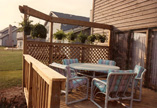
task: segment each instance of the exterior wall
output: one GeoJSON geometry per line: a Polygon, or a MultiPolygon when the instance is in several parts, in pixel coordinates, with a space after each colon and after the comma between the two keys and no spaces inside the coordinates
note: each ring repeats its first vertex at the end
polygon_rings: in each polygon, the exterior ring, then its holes
{"type": "Polygon", "coordinates": [[[17,31],[14,31],[12,34],[12,38],[13,46],[16,46],[17,44],[17,37],[16,39],[17,35],[17,31]]]}
{"type": "MultiPolygon", "coordinates": [[[[93,21],[95,22],[108,24],[114,26],[114,29],[122,31],[133,29],[137,29],[153,27],[157,27],[157,0],[94,0],[93,7],[93,21]]],[[[99,31],[98,29],[94,29],[94,33],[99,31]]]]}
{"type": "Polygon", "coordinates": [[[8,46],[8,40],[9,36],[5,36],[7,37],[2,38],[2,46],[8,46]]]}
{"type": "Polygon", "coordinates": [[[19,49],[23,49],[23,40],[17,40],[17,48],[19,49]]]}

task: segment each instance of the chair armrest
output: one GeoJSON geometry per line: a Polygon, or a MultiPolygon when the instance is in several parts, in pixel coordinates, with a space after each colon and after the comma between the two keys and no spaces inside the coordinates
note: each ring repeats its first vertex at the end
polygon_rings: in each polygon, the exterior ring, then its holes
{"type": "Polygon", "coordinates": [[[103,82],[102,80],[95,78],[94,77],[92,81],[97,81],[102,83],[106,85],[107,85],[107,82],[103,82]]]}
{"type": "Polygon", "coordinates": [[[88,81],[88,78],[86,77],[76,77],[72,78],[69,78],[69,80],[81,79],[87,79],[88,81]]]}
{"type": "Polygon", "coordinates": [[[135,80],[141,80],[141,78],[135,78],[135,80]]]}

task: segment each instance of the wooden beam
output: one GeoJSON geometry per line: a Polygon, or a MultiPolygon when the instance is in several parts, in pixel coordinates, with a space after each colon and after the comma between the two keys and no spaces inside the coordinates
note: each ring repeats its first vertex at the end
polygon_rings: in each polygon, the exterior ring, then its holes
{"type": "Polygon", "coordinates": [[[45,20],[51,22],[60,23],[74,25],[84,26],[89,27],[100,28],[112,30],[110,29],[114,28],[110,25],[97,23],[84,21],[76,20],[69,19],[63,18],[59,18],[50,16],[34,9],[24,5],[25,6],[19,6],[19,9],[21,13],[24,13],[34,17],[38,17],[37,18],[45,20]]]}

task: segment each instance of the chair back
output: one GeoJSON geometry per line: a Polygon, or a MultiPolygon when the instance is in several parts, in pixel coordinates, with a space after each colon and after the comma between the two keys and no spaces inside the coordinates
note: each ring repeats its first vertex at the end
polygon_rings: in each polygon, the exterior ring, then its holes
{"type": "Polygon", "coordinates": [[[78,59],[63,59],[63,63],[64,65],[68,65],[74,63],[78,63],[78,59]]]}
{"type": "Polygon", "coordinates": [[[76,73],[75,75],[75,71],[74,73],[72,69],[71,71],[69,66],[57,63],[53,63],[49,65],[51,66],[50,67],[59,73],[65,76],[66,78],[67,76],[67,83],[69,84],[69,88],[73,87],[73,84],[71,79],[69,82],[69,79],[75,77],[76,73]]]}
{"type": "Polygon", "coordinates": [[[136,78],[142,78],[143,74],[146,70],[146,69],[141,66],[137,65],[136,65],[134,69],[134,73],[138,73],[137,74],[136,78]]]}
{"type": "Polygon", "coordinates": [[[116,64],[116,62],[112,60],[108,60],[100,59],[98,60],[98,64],[100,64],[111,65],[115,66],[116,64]]]}
{"type": "Polygon", "coordinates": [[[112,93],[116,93],[115,94],[117,97],[119,93],[122,93],[124,96],[126,92],[130,86],[130,83],[133,90],[135,75],[136,77],[137,73],[135,73],[127,71],[122,71],[124,72],[110,72],[107,79],[107,91],[106,91],[109,96],[111,92],[112,93]]]}

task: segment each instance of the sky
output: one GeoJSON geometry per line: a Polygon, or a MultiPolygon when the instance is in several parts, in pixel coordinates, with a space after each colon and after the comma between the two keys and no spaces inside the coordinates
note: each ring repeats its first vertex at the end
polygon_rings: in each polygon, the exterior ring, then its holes
{"type": "MultiPolygon", "coordinates": [[[[10,23],[12,26],[16,26],[19,27],[19,22],[21,22],[24,15],[19,11],[19,5],[24,6],[22,5],[26,5],[34,9],[49,15],[50,11],[54,11],[58,12],[71,14],[88,17],[90,16],[90,11],[92,8],[92,4],[93,0],[0,0],[0,30],[1,30],[9,26],[10,23]]],[[[33,19],[33,23],[39,23],[43,24],[45,22],[42,20],[30,18],[32,21],[33,19]]]]}

